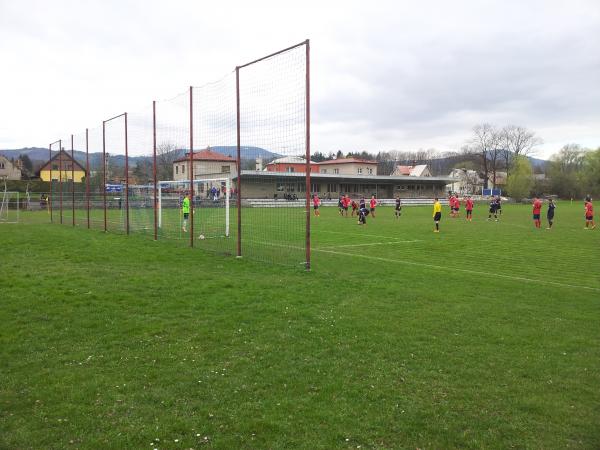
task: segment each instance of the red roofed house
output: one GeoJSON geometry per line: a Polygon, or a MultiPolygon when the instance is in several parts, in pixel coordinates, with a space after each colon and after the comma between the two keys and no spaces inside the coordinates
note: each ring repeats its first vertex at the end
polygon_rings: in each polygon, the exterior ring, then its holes
{"type": "MultiPolygon", "coordinates": [[[[205,178],[233,178],[237,177],[236,166],[236,160],[228,156],[211,150],[208,148],[204,150],[193,152],[194,170],[194,179],[205,178]]],[[[189,180],[190,176],[189,171],[190,162],[188,153],[183,157],[173,162],[173,180],[180,181],[189,180]]]]}
{"type": "Polygon", "coordinates": [[[378,163],[375,161],[371,161],[353,158],[339,158],[339,159],[323,161],[318,163],[319,169],[319,173],[324,174],[355,175],[376,176],[378,163]]]}

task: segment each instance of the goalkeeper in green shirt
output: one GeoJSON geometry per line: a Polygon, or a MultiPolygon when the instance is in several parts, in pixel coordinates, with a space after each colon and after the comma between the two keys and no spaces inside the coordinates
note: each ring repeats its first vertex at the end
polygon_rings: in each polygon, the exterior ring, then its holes
{"type": "Polygon", "coordinates": [[[182,227],[183,232],[187,232],[187,226],[189,217],[190,209],[190,200],[189,195],[187,192],[182,202],[183,224],[182,227]]]}

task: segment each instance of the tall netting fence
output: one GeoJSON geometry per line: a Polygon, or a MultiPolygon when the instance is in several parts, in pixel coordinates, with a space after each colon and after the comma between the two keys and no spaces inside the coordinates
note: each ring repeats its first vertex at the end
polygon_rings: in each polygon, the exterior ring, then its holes
{"type": "Polygon", "coordinates": [[[49,207],[52,222],[120,233],[138,233],[213,252],[240,256],[280,264],[309,267],[310,261],[308,200],[310,195],[309,109],[308,41],[241,66],[218,81],[190,88],[170,99],[153,102],[151,107],[132,113],[123,113],[102,121],[101,126],[68,136],[49,145],[51,189],[49,207]]]}
{"type": "Polygon", "coordinates": [[[87,130],[87,139],[88,181],[86,187],[86,204],[89,203],[90,228],[100,230],[104,230],[104,196],[105,192],[104,173],[103,142],[102,125],[87,130]]]}
{"type": "Polygon", "coordinates": [[[128,176],[127,139],[126,117],[125,113],[103,121],[104,168],[105,174],[105,185],[106,207],[105,211],[107,231],[114,232],[124,233],[128,232],[128,228],[127,181],[128,176]]]}
{"type": "Polygon", "coordinates": [[[307,43],[238,68],[239,82],[241,163],[242,252],[270,262],[289,264],[308,264],[307,241],[306,162],[310,158],[307,140],[307,43]]]}
{"type": "Polygon", "coordinates": [[[128,178],[129,184],[128,192],[129,222],[129,229],[131,233],[140,233],[150,236],[154,236],[154,223],[155,219],[154,206],[154,175],[153,142],[153,109],[149,107],[143,110],[128,115],[128,140],[129,174],[128,178]]]}
{"type": "MultiPolygon", "coordinates": [[[[159,197],[157,204],[160,213],[157,225],[158,238],[174,240],[186,244],[194,245],[194,231],[191,223],[184,223],[184,216],[183,205],[186,194],[190,189],[189,185],[180,184],[170,187],[164,182],[173,181],[189,181],[189,166],[188,162],[191,137],[190,130],[190,92],[186,91],[170,99],[156,102],[156,169],[158,182],[162,187],[158,193],[159,197]]],[[[193,209],[191,203],[189,209],[193,209]]],[[[187,213],[189,218],[191,211],[187,213]]]]}

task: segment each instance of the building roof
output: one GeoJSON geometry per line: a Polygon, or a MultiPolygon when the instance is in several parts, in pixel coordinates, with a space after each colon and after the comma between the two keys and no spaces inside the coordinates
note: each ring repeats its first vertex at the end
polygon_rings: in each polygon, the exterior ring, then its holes
{"type": "MultiPolygon", "coordinates": [[[[210,148],[195,152],[193,152],[193,160],[198,161],[209,161],[232,162],[236,162],[236,159],[230,157],[221,153],[210,150],[210,148]]],[[[189,153],[186,153],[185,157],[175,160],[174,163],[189,161],[189,153]]]]}
{"type": "MultiPolygon", "coordinates": [[[[281,164],[306,164],[306,159],[302,157],[298,156],[285,156],[274,160],[267,164],[268,165],[281,164]]],[[[311,161],[311,164],[315,164],[315,163],[311,161]]]]}
{"type": "Polygon", "coordinates": [[[338,159],[322,161],[316,164],[322,165],[331,164],[349,164],[353,163],[364,164],[371,164],[378,165],[377,161],[372,161],[353,158],[340,158],[338,159]]]}
{"type": "Polygon", "coordinates": [[[410,172],[410,176],[423,176],[423,173],[427,171],[428,170],[427,165],[423,164],[424,165],[418,165],[414,166],[410,172]]]}
{"type": "MultiPolygon", "coordinates": [[[[86,173],[86,169],[79,163],[75,159],[71,158],[71,155],[64,150],[61,150],[48,161],[41,167],[40,171],[50,170],[49,166],[52,161],[59,159],[59,155],[62,155],[61,160],[63,162],[68,162],[73,161],[75,167],[76,165],[80,169],[73,168],[76,170],[80,170],[86,173]]],[[[69,170],[64,168],[63,168],[63,170],[69,170]]]]}

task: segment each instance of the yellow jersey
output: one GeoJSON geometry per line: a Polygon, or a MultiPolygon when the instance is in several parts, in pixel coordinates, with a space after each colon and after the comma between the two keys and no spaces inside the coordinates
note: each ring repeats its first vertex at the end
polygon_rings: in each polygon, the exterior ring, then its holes
{"type": "Polygon", "coordinates": [[[433,218],[436,214],[437,213],[441,213],[442,209],[441,203],[439,201],[435,201],[433,207],[433,218]]]}

